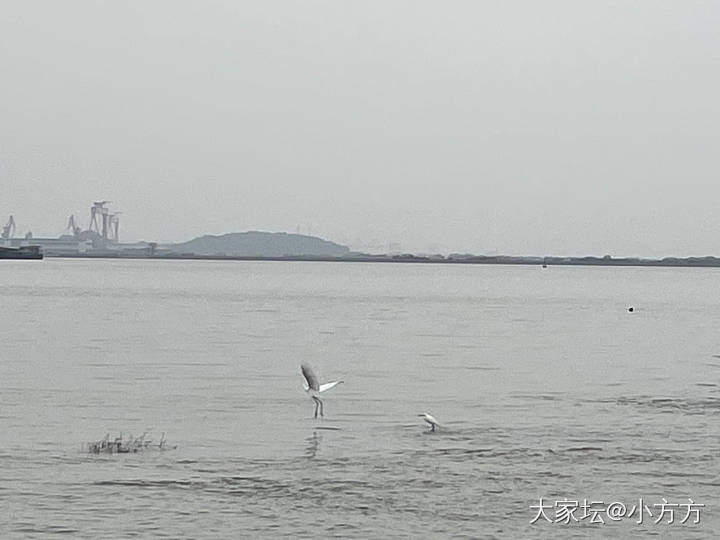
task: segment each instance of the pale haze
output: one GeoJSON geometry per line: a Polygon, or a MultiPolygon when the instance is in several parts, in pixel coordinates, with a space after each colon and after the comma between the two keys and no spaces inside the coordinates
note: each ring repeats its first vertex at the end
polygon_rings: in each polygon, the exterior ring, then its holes
{"type": "Polygon", "coordinates": [[[664,1],[341,2],[330,0],[294,2],[213,2],[5,1],[0,12],[0,222],[14,213],[20,234],[31,228],[35,236],[58,236],[72,213],[87,228],[91,201],[109,199],[121,214],[122,240],[184,241],[198,235],[253,230],[309,233],[357,247],[397,243],[406,251],[579,255],[720,255],[718,127],[720,123],[720,3],[664,1]]]}

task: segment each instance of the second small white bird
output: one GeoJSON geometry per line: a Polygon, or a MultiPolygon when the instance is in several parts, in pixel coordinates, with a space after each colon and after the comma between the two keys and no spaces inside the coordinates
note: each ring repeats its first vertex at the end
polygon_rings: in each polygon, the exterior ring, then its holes
{"type": "Polygon", "coordinates": [[[423,418],[431,427],[430,431],[433,432],[435,431],[436,427],[440,427],[440,425],[436,418],[435,418],[431,415],[428,413],[424,413],[419,415],[418,416],[423,418]]]}

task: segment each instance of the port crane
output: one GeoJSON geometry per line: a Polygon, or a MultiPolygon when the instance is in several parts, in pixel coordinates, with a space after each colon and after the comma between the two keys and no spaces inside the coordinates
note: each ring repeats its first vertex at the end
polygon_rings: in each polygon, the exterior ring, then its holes
{"type": "Polygon", "coordinates": [[[10,215],[9,219],[6,225],[4,226],[0,235],[4,239],[8,239],[12,237],[15,233],[16,227],[15,221],[13,215],[10,215]]]}
{"type": "Polygon", "coordinates": [[[119,218],[120,212],[116,212],[116,213],[109,215],[109,239],[114,243],[119,243],[119,218]]]}
{"type": "Polygon", "coordinates": [[[89,230],[94,231],[104,238],[107,238],[107,233],[109,210],[105,205],[113,201],[102,200],[94,202],[91,208],[91,216],[89,230]]]}
{"type": "Polygon", "coordinates": [[[77,238],[80,234],[81,232],[81,228],[77,226],[75,220],[74,215],[70,215],[67,226],[65,230],[70,233],[73,237],[77,238]]]}
{"type": "Polygon", "coordinates": [[[106,205],[112,201],[105,200],[94,202],[90,209],[91,214],[89,230],[96,233],[104,239],[115,243],[119,242],[119,218],[120,212],[116,212],[112,215],[106,205]]]}

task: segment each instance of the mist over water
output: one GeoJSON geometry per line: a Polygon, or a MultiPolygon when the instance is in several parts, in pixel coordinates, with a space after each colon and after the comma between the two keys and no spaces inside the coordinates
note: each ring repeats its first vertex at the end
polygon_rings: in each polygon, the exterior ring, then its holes
{"type": "Polygon", "coordinates": [[[71,538],[182,537],[320,537],[641,538],[651,533],[664,538],[711,538],[720,530],[718,424],[720,417],[720,298],[717,269],[609,268],[190,261],[98,261],[48,259],[42,262],[4,261],[0,265],[2,348],[0,354],[0,530],[8,539],[61,534],[71,538]],[[704,504],[700,524],[670,524],[628,519],[613,523],[530,524],[540,497],[551,503],[562,498],[626,503],[695,502],[704,504]],[[163,432],[176,449],[117,455],[89,455],[82,444],[120,433],[158,437],[163,432]],[[304,393],[299,365],[310,362],[323,382],[342,378],[346,382],[324,394],[325,419],[312,419],[313,403],[304,393]],[[438,418],[443,428],[431,434],[417,415],[426,411],[438,418]]]}

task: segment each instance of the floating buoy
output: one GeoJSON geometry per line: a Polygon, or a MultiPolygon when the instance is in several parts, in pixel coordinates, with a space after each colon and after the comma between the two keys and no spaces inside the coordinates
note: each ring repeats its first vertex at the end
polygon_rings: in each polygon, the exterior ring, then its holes
{"type": "Polygon", "coordinates": [[[628,309],[628,312],[632,312],[634,311],[634,307],[630,306],[628,309]]]}

